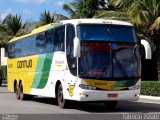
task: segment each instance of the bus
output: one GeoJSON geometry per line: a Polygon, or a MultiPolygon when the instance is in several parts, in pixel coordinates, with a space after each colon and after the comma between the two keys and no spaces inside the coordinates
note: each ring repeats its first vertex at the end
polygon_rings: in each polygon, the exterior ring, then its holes
{"type": "MultiPolygon", "coordinates": [[[[59,107],[64,108],[68,106],[72,101],[85,102],[103,102],[106,107],[110,109],[115,108],[119,100],[131,100],[133,101],[138,100],[140,94],[141,76],[140,42],[137,41],[135,29],[133,24],[126,22],[114,20],[100,19],[73,19],[69,20],[65,20],[58,23],[52,23],[36,29],[24,36],[13,38],[8,45],[7,75],[8,86],[8,90],[14,92],[17,98],[22,100],[27,99],[32,96],[43,96],[55,98],[59,107]]],[[[143,39],[141,42],[145,49],[146,60],[151,58],[151,49],[149,43],[143,39]]]]}

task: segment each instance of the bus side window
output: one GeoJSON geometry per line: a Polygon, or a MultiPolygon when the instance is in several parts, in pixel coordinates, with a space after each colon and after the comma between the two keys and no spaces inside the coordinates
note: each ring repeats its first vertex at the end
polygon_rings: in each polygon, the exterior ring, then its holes
{"type": "Polygon", "coordinates": [[[65,34],[64,36],[65,32],[65,26],[57,28],[54,30],[54,50],[57,51],[64,51],[64,38],[65,34]]]}
{"type": "Polygon", "coordinates": [[[46,53],[51,52],[53,52],[53,43],[54,39],[53,41],[54,37],[53,34],[53,30],[49,30],[45,32],[45,41],[46,47],[45,51],[46,53]]]}
{"type": "Polygon", "coordinates": [[[8,49],[8,57],[11,58],[15,58],[16,57],[15,54],[16,53],[15,50],[15,42],[13,42],[9,44],[8,49]]]}
{"type": "Polygon", "coordinates": [[[22,41],[16,41],[15,47],[15,51],[16,53],[15,57],[21,57],[23,52],[22,51],[21,47],[22,45],[22,41]]]}
{"type": "Polygon", "coordinates": [[[70,24],[67,25],[66,40],[66,51],[68,66],[69,68],[71,73],[76,76],[76,72],[77,74],[76,70],[77,66],[76,67],[77,63],[76,65],[76,59],[77,58],[73,57],[73,40],[75,37],[75,33],[74,26],[70,24]]]}
{"type": "Polygon", "coordinates": [[[37,53],[41,54],[42,53],[44,52],[45,47],[44,40],[45,38],[44,33],[41,33],[37,35],[36,38],[36,43],[37,53]]]}
{"type": "Polygon", "coordinates": [[[67,39],[66,46],[66,51],[67,55],[72,54],[73,57],[73,40],[75,36],[74,28],[75,27],[71,25],[67,25],[67,30],[66,41],[67,39]]]}

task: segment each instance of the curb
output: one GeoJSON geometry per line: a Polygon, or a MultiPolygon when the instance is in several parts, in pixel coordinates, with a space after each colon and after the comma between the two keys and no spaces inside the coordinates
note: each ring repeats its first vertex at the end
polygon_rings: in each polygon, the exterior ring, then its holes
{"type": "Polygon", "coordinates": [[[159,100],[160,102],[160,97],[150,96],[140,95],[140,99],[146,99],[155,100],[159,100]]]}
{"type": "Polygon", "coordinates": [[[150,96],[140,95],[140,97],[138,101],[138,102],[149,103],[156,104],[160,104],[160,97],[150,96]]]}

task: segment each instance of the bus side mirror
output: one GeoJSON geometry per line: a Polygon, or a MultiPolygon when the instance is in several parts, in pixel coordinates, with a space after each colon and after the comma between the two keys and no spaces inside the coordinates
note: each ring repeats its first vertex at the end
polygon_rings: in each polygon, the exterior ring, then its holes
{"type": "Polygon", "coordinates": [[[80,57],[80,40],[76,37],[75,36],[73,43],[74,41],[74,57],[80,57]]]}
{"type": "Polygon", "coordinates": [[[152,52],[150,44],[145,40],[144,41],[142,38],[141,43],[144,47],[145,51],[145,58],[147,59],[151,59],[152,57],[152,52]]]}

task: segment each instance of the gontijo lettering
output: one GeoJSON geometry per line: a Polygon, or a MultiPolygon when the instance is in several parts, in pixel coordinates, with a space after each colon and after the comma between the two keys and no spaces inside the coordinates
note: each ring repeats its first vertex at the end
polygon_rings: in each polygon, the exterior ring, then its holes
{"type": "Polygon", "coordinates": [[[17,64],[17,68],[31,68],[32,66],[32,60],[30,59],[31,60],[26,60],[18,61],[17,64]]]}

